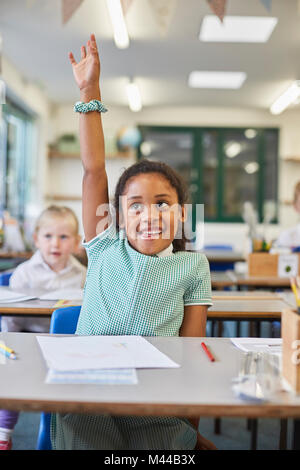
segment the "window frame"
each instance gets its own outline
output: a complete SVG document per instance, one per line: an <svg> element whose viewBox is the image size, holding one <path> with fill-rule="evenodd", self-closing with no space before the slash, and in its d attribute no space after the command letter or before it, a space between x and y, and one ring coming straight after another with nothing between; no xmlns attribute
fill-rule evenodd
<svg viewBox="0 0 300 470"><path fill-rule="evenodd" d="M278 220L279 200L278 201L279 171L279 147L280 129L276 127L256 127L252 126L240 127L227 127L205 126L201 127L195 126L178 126L146 125L139 125L138 128L142 137L141 143L143 142L146 132L172 132L181 133L191 132L193 145L191 156L192 165L191 178L190 184L197 184L197 190L190 196L193 204L202 204L204 201L204 187L203 183L204 169L204 158L203 139L204 133L214 131L218 133L217 140L217 182L216 186L217 190L216 197L216 217L212 218L207 218L204 211L205 223L244 223L242 216L225 216L223 210L222 204L224 191L224 140L225 132L234 132L238 131L243 132L247 129L254 129L257 133L257 159L259 166L257 173L257 202L258 222L262 223L263 219L264 191L266 149L266 143L265 139L267 131L275 132L277 138L276 145L276 192L274 200L276 204L276 215L272 221L272 224L277 224ZM139 145L137 155L139 161L142 157L141 150Z"/></svg>
<svg viewBox="0 0 300 470"><path fill-rule="evenodd" d="M11 214L20 222L24 222L26 215L26 200L27 193L26 188L29 183L28 172L30 166L32 162L32 157L31 152L33 129L35 120L33 115L30 114L16 105L14 101L8 98L5 104L2 105L1 127L3 135L3 144L1 147L1 152L3 152L4 160L2 164L5 177L7 177L8 165L8 142L7 129L9 120L17 119L22 121L22 127L21 138L22 142L17 144L22 145L21 175L17 182L21 186L18 190L18 214ZM6 183L5 181L1 194L0 206L2 210L8 209L7 204L7 194Z"/></svg>

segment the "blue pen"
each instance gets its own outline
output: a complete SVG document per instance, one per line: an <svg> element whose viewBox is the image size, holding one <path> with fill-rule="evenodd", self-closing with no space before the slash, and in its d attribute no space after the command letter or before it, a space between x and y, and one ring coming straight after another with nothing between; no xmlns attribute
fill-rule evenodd
<svg viewBox="0 0 300 470"><path fill-rule="evenodd" d="M0 353L4 354L7 357L11 359L16 359L16 355L13 353L11 353L1 348L0 349Z"/></svg>

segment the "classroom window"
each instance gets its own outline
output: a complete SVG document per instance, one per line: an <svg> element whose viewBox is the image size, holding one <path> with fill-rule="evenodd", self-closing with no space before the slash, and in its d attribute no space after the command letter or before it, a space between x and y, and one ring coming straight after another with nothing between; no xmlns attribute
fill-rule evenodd
<svg viewBox="0 0 300 470"><path fill-rule="evenodd" d="M7 209L11 215L21 222L24 222L26 205L29 200L32 191L33 175L35 172L35 166L33 160L35 154L34 149L34 126L32 117L9 101L8 103L2 106L1 135L1 140L0 153L1 157L0 170L0 175L4 183L1 189L0 196L0 203L1 209Z"/></svg>
<svg viewBox="0 0 300 470"><path fill-rule="evenodd" d="M204 216L206 222L242 222L243 203L249 200L257 211L259 222L263 220L265 203L274 203L277 212L278 144L278 129L228 128L163 127L159 126L140 126L142 141L139 151L139 158L147 158L166 162L179 171L189 187L192 203L204 203Z"/></svg>

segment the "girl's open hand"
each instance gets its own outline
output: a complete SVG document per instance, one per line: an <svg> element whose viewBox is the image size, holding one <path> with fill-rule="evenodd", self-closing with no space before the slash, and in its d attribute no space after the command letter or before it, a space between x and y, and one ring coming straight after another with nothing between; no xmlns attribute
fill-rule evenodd
<svg viewBox="0 0 300 470"><path fill-rule="evenodd" d="M80 90L84 90L92 88L99 85L100 69L100 63L96 41L95 37L92 33L89 41L88 39L87 47L83 46L81 48L81 58L80 62L76 62L72 52L69 53L69 58L72 65L73 71L74 76L77 84Z"/></svg>

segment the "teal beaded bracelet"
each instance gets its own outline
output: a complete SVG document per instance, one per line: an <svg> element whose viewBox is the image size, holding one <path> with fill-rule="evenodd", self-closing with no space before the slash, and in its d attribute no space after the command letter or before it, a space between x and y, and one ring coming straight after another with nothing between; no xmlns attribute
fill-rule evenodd
<svg viewBox="0 0 300 470"><path fill-rule="evenodd" d="M87 113L92 111L103 112L107 112L107 109L101 101L94 99L87 103L81 102L79 101L75 103L74 107L74 111L76 112L83 113Z"/></svg>

